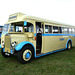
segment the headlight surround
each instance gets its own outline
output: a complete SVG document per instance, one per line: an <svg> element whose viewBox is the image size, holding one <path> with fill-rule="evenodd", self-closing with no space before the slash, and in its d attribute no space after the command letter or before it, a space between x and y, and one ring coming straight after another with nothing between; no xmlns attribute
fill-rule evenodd
<svg viewBox="0 0 75 75"><path fill-rule="evenodd" d="M11 46L12 44L12 47L16 47L15 46L17 42L13 41L15 42L12 42Z"/></svg>
<svg viewBox="0 0 75 75"><path fill-rule="evenodd" d="M3 42L5 41L2 41L2 45L3 47L5 43Z"/></svg>
<svg viewBox="0 0 75 75"><path fill-rule="evenodd" d="M12 41L12 47L16 46L15 45L14 41L13 43Z"/></svg>

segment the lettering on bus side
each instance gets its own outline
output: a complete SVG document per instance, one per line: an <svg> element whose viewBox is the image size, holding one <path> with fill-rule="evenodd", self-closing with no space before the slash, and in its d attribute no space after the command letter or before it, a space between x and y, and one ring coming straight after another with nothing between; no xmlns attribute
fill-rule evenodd
<svg viewBox="0 0 75 75"><path fill-rule="evenodd" d="M61 41L62 41L65 39L63 38L58 39Z"/></svg>

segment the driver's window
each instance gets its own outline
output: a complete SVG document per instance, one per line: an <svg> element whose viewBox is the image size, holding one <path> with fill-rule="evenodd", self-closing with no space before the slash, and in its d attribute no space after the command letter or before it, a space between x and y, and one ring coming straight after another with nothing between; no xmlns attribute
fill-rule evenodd
<svg viewBox="0 0 75 75"><path fill-rule="evenodd" d="M16 32L23 32L23 27L21 26L16 26L16 30L15 28Z"/></svg>
<svg viewBox="0 0 75 75"><path fill-rule="evenodd" d="M10 30L10 32L13 32L14 31L14 27L15 26L11 25Z"/></svg>

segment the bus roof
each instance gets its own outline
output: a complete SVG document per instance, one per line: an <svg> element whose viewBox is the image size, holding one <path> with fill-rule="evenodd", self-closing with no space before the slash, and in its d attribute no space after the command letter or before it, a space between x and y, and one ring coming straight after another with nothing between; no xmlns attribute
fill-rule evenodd
<svg viewBox="0 0 75 75"><path fill-rule="evenodd" d="M58 22L50 20L45 19L32 16L27 15L22 13L16 13L11 15L10 15L7 23L19 22L20 21L25 21L25 19L29 19L34 20L40 22L44 22L53 24L57 25L61 25L70 27L74 27L75 29L75 26L71 25Z"/></svg>

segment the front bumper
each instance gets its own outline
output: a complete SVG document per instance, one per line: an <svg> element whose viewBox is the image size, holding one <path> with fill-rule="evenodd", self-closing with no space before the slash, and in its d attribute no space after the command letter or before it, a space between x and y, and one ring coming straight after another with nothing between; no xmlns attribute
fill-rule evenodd
<svg viewBox="0 0 75 75"><path fill-rule="evenodd" d="M6 48L0 48L3 49L3 52L8 53L10 52L6 52L5 49ZM10 53L11 54L13 54L13 50L11 48Z"/></svg>

